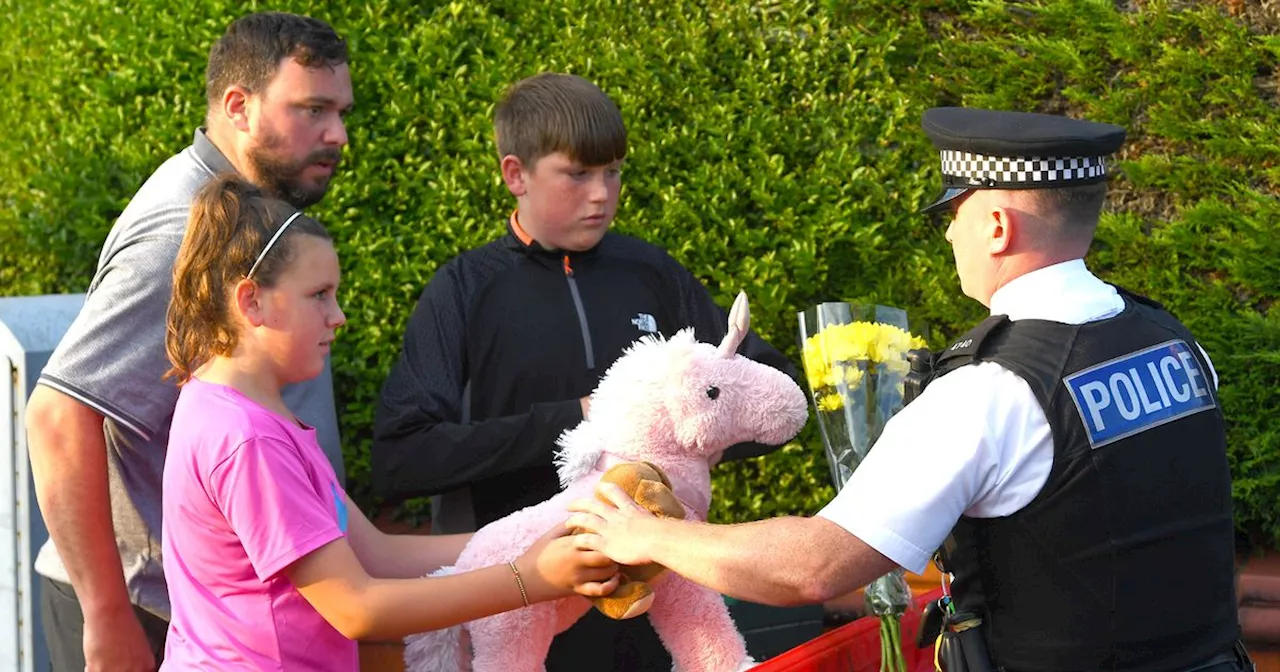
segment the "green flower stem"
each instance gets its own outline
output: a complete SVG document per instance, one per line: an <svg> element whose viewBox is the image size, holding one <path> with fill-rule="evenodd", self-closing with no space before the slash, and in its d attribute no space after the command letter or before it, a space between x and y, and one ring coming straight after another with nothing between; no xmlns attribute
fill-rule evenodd
<svg viewBox="0 0 1280 672"><path fill-rule="evenodd" d="M880 672L889 672L889 664L890 659L888 647L889 647L889 638L887 621L884 617L880 617Z"/></svg>
<svg viewBox="0 0 1280 672"><path fill-rule="evenodd" d="M887 614L880 617L881 661L880 672L906 672L906 666L901 643L901 625L897 616Z"/></svg>

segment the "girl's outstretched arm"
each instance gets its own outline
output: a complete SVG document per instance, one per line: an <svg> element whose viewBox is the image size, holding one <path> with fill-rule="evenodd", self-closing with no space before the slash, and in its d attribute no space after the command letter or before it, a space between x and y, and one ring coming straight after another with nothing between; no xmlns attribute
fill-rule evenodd
<svg viewBox="0 0 1280 672"><path fill-rule="evenodd" d="M451 576L405 579L379 579L370 577L346 537L334 540L307 555L283 570L303 596L336 629L349 639L387 639L450 626L524 606L524 595L532 603L576 594L607 595L617 586L617 565L598 552L578 550L564 529L549 531L511 566L501 564Z"/></svg>
<svg viewBox="0 0 1280 672"><path fill-rule="evenodd" d="M365 570L371 577L384 579L421 577L444 566L454 564L473 533L449 535L397 535L387 534L377 529L351 500L347 494L343 493L348 513L348 542Z"/></svg>

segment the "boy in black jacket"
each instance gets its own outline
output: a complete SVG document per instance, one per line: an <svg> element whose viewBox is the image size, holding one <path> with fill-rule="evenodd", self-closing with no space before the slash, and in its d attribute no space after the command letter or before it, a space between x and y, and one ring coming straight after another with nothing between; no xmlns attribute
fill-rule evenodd
<svg viewBox="0 0 1280 672"><path fill-rule="evenodd" d="M699 341L720 342L728 318L699 280L664 251L638 239L609 232L619 197L621 168L627 149L626 128L614 102L592 83L572 75L541 74L514 84L495 110L495 131L503 179L518 204L501 239L463 253L439 268L421 296L407 326L403 350L383 386L375 423L372 462L374 491L390 500L434 494L432 533L466 532L554 495L560 489L552 461L557 437L589 414L589 395L607 368L635 340L652 332L668 337L692 325ZM554 642L546 666L550 672L580 670L582 660L612 661L612 671L671 670L671 660L645 617L613 622L593 610ZM741 354L796 376L792 363L753 333L740 348ZM744 443L725 452L724 460L759 456L776 447Z"/></svg>

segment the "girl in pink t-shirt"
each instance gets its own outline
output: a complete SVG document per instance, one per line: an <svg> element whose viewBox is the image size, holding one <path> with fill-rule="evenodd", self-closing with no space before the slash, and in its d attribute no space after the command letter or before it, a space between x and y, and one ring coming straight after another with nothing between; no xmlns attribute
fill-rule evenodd
<svg viewBox="0 0 1280 672"><path fill-rule="evenodd" d="M468 536L387 536L376 529L342 490L310 427L301 423L282 402L281 387L320 375L336 331L346 321L336 299L340 267L333 244L323 226L233 175L213 179L196 197L175 267L166 346L181 393L173 417L163 483L163 559L173 609L162 669L358 670L357 639L393 639L572 594L606 594L616 585L616 566L597 553L577 550L563 530L552 530L514 563L446 577L418 578L456 559Z"/></svg>

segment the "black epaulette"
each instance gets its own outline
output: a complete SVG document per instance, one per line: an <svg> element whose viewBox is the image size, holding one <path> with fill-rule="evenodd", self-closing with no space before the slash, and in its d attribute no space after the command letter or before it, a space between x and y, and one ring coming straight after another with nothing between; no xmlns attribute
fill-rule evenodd
<svg viewBox="0 0 1280 672"><path fill-rule="evenodd" d="M1154 308L1162 311L1169 312L1161 303L1142 295L1137 294L1118 286L1112 285L1121 296L1134 302Z"/></svg>
<svg viewBox="0 0 1280 672"><path fill-rule="evenodd" d="M939 352L933 352L923 349L909 350L908 357L910 368L904 380L903 404L909 403L920 395L931 381L942 375L972 362L978 357L984 343L988 341L992 335L1002 330L1003 326L1010 323L1006 316L1000 315L989 318L964 334L945 349Z"/></svg>
<svg viewBox="0 0 1280 672"><path fill-rule="evenodd" d="M1008 317L1004 315L996 315L988 318L957 339L937 356L934 363L934 378L971 363L979 357L984 343L1010 323Z"/></svg>

